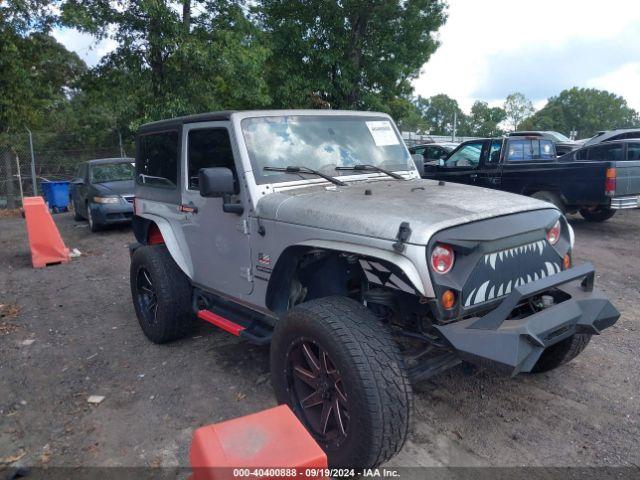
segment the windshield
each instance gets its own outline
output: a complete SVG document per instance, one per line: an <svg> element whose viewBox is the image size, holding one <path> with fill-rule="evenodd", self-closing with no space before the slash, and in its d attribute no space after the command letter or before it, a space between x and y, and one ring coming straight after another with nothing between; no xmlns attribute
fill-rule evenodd
<svg viewBox="0 0 640 480"><path fill-rule="evenodd" d="M371 171L336 171L335 167L346 167L362 164L368 164L394 171L401 170L413 170L413 163L402 141L396 133L391 121L383 117L337 116L280 116L247 118L242 121L242 130L254 171L257 183L266 183L292 181L292 175L279 172L264 171L264 167L276 167L297 166L317 170L332 176L354 175L371 173ZM306 178L305 174L301 173L301 178Z"/></svg>
<svg viewBox="0 0 640 480"><path fill-rule="evenodd" d="M91 168L91 183L103 183L117 181L133 180L134 176L134 167L131 163L127 162L126 163L104 164L93 165Z"/></svg>
<svg viewBox="0 0 640 480"><path fill-rule="evenodd" d="M572 142L569 138L562 134L558 132L554 131L548 131L546 133L553 137L555 141L562 142Z"/></svg>

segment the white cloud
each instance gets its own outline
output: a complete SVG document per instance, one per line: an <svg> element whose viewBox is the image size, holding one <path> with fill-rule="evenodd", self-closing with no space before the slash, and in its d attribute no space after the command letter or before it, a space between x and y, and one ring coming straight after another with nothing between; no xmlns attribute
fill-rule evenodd
<svg viewBox="0 0 640 480"><path fill-rule="evenodd" d="M81 32L75 29L67 28L61 28L53 30L52 34L56 40L65 46L69 50L76 52L85 63L90 66L96 65L103 56L111 52L117 47L117 43L113 40L108 38L101 40L97 40L93 35Z"/></svg>
<svg viewBox="0 0 640 480"><path fill-rule="evenodd" d="M640 110L640 63L629 63L612 72L597 78L590 79L585 86L595 88L606 89L624 97L630 105L637 110Z"/></svg>
<svg viewBox="0 0 640 480"><path fill-rule="evenodd" d="M440 32L441 46L423 68L422 74L414 81L415 93L427 97L441 92L456 98L464 109L468 110L480 91L492 91L492 62L499 61L501 55L513 59L521 51L539 64L539 78L528 75L523 78L514 73L512 85L501 78L500 95L493 98L479 98L493 104L500 103L505 96L513 91L529 89L543 95L532 99L536 106L543 105L546 97L558 94L560 90L546 91L557 88L565 79L557 79L555 84L547 79L564 65L548 63L562 62L562 53L566 56L579 55L585 63L600 62L604 59L591 57L587 47L599 43L615 45L626 33L640 31L640 3L636 0L609 0L605 3L593 0L540 0L533 2L506 0L450 0L449 19ZM627 80L613 73L620 64L608 74L597 73L593 78L567 78L566 83L578 81L583 83L562 85L560 89L575 86L597 86L625 96L633 108L640 109L640 100L633 87L638 85L636 76ZM546 52L553 52L553 62L544 63ZM607 62L614 62L618 51L611 51ZM503 69L508 71L509 66L505 65ZM526 58L519 61L522 66Z"/></svg>

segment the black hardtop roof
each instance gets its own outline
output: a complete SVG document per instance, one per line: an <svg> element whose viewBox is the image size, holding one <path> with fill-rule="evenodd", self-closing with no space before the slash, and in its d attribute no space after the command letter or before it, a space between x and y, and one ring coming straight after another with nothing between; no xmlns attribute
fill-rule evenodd
<svg viewBox="0 0 640 480"><path fill-rule="evenodd" d="M152 122L140 126L138 133L144 133L154 131L158 131L177 128L181 127L184 123L192 123L214 121L225 121L229 120L231 115L235 111L217 111L215 112L210 112L177 117L169 119Z"/></svg>
<svg viewBox="0 0 640 480"><path fill-rule="evenodd" d="M114 157L112 158L94 159L84 162L91 165L102 164L106 164L125 163L134 162L135 160L134 158L124 157Z"/></svg>

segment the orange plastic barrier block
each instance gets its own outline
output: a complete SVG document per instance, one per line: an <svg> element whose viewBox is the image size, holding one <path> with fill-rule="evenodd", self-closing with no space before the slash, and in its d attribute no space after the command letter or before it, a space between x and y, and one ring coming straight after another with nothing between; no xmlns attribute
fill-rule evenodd
<svg viewBox="0 0 640 480"><path fill-rule="evenodd" d="M282 480L288 478L304 478L307 472L308 477L325 478L315 472L328 468L326 455L292 412L285 404L264 411L216 424L201 427L195 431L190 452L190 460L193 473L192 480L228 480L254 476ZM287 469L296 471L287 475Z"/></svg>
<svg viewBox="0 0 640 480"><path fill-rule="evenodd" d="M25 217L28 237L32 256L32 263L34 268L42 268L50 264L65 263L69 261L69 250L64 243L49 211L42 197L25 197L23 203Z"/></svg>

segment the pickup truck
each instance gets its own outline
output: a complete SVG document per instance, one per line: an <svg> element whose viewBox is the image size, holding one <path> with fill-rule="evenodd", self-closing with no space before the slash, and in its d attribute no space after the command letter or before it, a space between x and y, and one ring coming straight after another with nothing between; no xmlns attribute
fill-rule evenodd
<svg viewBox="0 0 640 480"><path fill-rule="evenodd" d="M618 209L638 208L640 204L640 141L628 140L608 142L604 145L582 148L556 158L555 144L550 140L529 136L509 136L502 138L489 138L472 140L462 143L446 158L434 165L425 165L424 177L491 188L526 195L550 202L564 213L580 213L587 221L602 222L612 217Z"/></svg>

